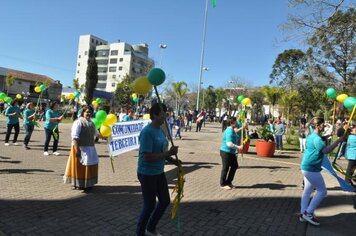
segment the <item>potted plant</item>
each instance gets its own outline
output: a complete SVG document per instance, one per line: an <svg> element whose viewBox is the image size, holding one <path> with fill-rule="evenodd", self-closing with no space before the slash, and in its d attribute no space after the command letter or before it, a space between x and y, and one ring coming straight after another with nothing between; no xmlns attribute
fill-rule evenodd
<svg viewBox="0 0 356 236"><path fill-rule="evenodd" d="M274 154L276 146L276 144L274 141L274 133L271 131L270 130L268 125L266 125L262 127L257 129L257 133L258 133L261 139L257 140L255 144L257 155L261 157L272 157Z"/></svg>

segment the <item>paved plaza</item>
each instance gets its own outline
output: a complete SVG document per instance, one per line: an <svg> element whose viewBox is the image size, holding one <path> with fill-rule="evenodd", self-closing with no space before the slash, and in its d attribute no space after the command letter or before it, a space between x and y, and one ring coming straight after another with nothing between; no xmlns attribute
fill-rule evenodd
<svg viewBox="0 0 356 236"><path fill-rule="evenodd" d="M219 187L221 164L219 149L222 134L219 123L207 123L200 133L192 132L182 132L183 139L174 141L179 147L179 157L183 162L186 180L183 199L180 210L180 228L170 220L170 207L158 225L158 231L164 235L318 235L356 235L356 224L355 194L342 192L334 178L323 172L328 190L328 195L316 212L321 223L321 227L314 227L298 221L300 198L302 191L302 178L299 168L300 154L296 152L287 152L277 155L273 158L261 158L256 156L254 148L250 147L250 152L239 158L239 164L234 183L238 187L232 190L224 190ZM142 205L140 187L136 174L138 151L132 151L115 158L114 163L115 173L113 173L105 141L101 140L96 146L100 157L99 170L99 182L90 194L76 190L72 190L70 185L65 185L62 180L70 148L70 132L71 124L60 124L59 156L43 157L44 129L35 128L30 144L31 150L25 150L21 145L4 147L5 127L4 116L0 116L0 235L134 235L135 227ZM168 164L165 169L170 189L174 187L176 175L176 168ZM20 130L19 145L24 137L24 129ZM341 159L340 164L346 166L346 161Z"/></svg>

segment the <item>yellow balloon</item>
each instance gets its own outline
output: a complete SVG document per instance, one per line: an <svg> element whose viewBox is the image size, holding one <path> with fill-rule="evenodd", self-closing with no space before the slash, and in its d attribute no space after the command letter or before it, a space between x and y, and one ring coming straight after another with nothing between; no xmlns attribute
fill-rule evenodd
<svg viewBox="0 0 356 236"><path fill-rule="evenodd" d="M131 95L133 99L134 98L138 96L136 95L138 94L134 93Z"/></svg>
<svg viewBox="0 0 356 236"><path fill-rule="evenodd" d="M148 77L139 77L133 82L132 86L134 91L139 94L143 95L147 93L152 89L152 85L151 84L147 78Z"/></svg>
<svg viewBox="0 0 356 236"><path fill-rule="evenodd" d="M104 124L111 125L115 124L117 122L117 118L116 115L112 114L108 114L104 123Z"/></svg>
<svg viewBox="0 0 356 236"><path fill-rule="evenodd" d="M71 93L67 95L67 97L69 100L73 100L75 97L73 93Z"/></svg>
<svg viewBox="0 0 356 236"><path fill-rule="evenodd" d="M348 95L346 94L341 94L337 96L336 100L342 103L343 103L346 98L348 98Z"/></svg>
<svg viewBox="0 0 356 236"><path fill-rule="evenodd" d="M21 94L17 94L16 97L18 99L22 99L22 95Z"/></svg>
<svg viewBox="0 0 356 236"><path fill-rule="evenodd" d="M251 105L251 101L252 102L250 98L244 98L241 102L242 104L247 106Z"/></svg>
<svg viewBox="0 0 356 236"><path fill-rule="evenodd" d="M104 125L103 124L100 128L100 132L103 137L109 137L111 135L112 131L111 127Z"/></svg>
<svg viewBox="0 0 356 236"><path fill-rule="evenodd" d="M144 114L143 117L143 119L150 119L150 114Z"/></svg>
<svg viewBox="0 0 356 236"><path fill-rule="evenodd" d="M41 88L38 86L37 85L34 89L36 93L40 93L41 92Z"/></svg>
<svg viewBox="0 0 356 236"><path fill-rule="evenodd" d="M98 104L95 100L93 102L92 100L92 104L94 107L98 106Z"/></svg>

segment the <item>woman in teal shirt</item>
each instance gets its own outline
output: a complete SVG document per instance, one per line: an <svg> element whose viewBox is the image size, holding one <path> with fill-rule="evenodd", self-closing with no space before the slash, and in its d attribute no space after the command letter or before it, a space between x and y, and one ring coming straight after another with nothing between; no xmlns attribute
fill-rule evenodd
<svg viewBox="0 0 356 236"><path fill-rule="evenodd" d="M222 168L220 180L220 184L221 188L229 190L233 188L232 182L234 178L236 171L238 167L237 156L237 149L241 149L243 147L238 145L240 137L235 133L239 131L236 127L236 117L231 117L227 122L227 126L228 126L225 130L223 134L222 144L220 148L220 154L222 161Z"/></svg>
<svg viewBox="0 0 356 236"><path fill-rule="evenodd" d="M165 160L166 160L178 166L177 160L170 157L178 153L178 146L173 146L167 151L165 151L168 144L166 137L163 131L160 127L166 118L166 113L167 109L165 105L162 105L163 111L158 103L155 103L150 110L150 116L152 123L146 126L141 132L139 138L140 143L138 165L137 173L141 186L144 205L137 224L136 235L140 236L149 235L159 235L156 230L156 227L160 219L163 215L170 202L170 199L166 177L164 171ZM158 204L156 204L156 198L158 198Z"/></svg>
<svg viewBox="0 0 356 236"><path fill-rule="evenodd" d="M308 221L310 223L317 226L321 225L314 215L315 210L324 198L326 196L327 192L324 180L320 172L324 156L326 154L330 153L341 142L345 139L345 135L329 146L326 146L325 141L322 139L321 134L324 130L324 119L318 117L314 117L311 121L309 125L314 131L307 137L306 142L306 148L303 157L301 165L301 171L304 177L304 190L301 199L301 207L299 220L302 222ZM310 201L312 193L315 188L316 192Z"/></svg>
<svg viewBox="0 0 356 236"><path fill-rule="evenodd" d="M355 120L350 128L351 131L349 136L348 137L346 147L346 151L345 156L348 161L348 164L345 177L345 181L349 182L352 185L354 185L351 179L356 168L356 123Z"/></svg>
<svg viewBox="0 0 356 236"><path fill-rule="evenodd" d="M18 135L20 130L19 122L19 118L22 118L22 116L20 108L18 106L18 101L19 100L15 99L11 101L7 109L6 108L5 114L7 118L6 122L7 124L7 130L5 138L5 146L9 146L9 141L11 133L13 128L15 129L15 132L13 142L14 145L18 145L17 142Z"/></svg>
<svg viewBox="0 0 356 236"><path fill-rule="evenodd" d="M57 109L58 109L58 105L57 102L53 102L50 106L50 109L47 110L45 114L45 119L46 119L44 128L46 137L44 145L44 156L49 156L48 149L51 138L52 135L54 139L53 144L53 154L57 156L60 155L57 151L59 136L59 132L58 125L60 121L65 117L59 113Z"/></svg>
<svg viewBox="0 0 356 236"><path fill-rule="evenodd" d="M29 149L28 144L30 140L32 133L34 129L34 121L36 113L35 112L33 109L33 105L31 102L26 105L26 108L24 112L24 126L26 133L24 140L24 148L28 150Z"/></svg>

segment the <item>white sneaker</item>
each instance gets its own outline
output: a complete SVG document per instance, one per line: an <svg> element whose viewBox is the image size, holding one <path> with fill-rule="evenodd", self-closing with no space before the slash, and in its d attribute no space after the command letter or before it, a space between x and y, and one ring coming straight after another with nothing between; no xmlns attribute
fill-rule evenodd
<svg viewBox="0 0 356 236"><path fill-rule="evenodd" d="M320 223L313 214L312 214L305 212L302 216L304 220L308 221L311 224L315 226L319 226L320 224Z"/></svg>
<svg viewBox="0 0 356 236"><path fill-rule="evenodd" d="M9 143L5 143L5 146L10 146L10 144Z"/></svg>
<svg viewBox="0 0 356 236"><path fill-rule="evenodd" d="M228 185L224 185L226 186L221 186L221 188L227 190L231 190L233 188Z"/></svg>
<svg viewBox="0 0 356 236"><path fill-rule="evenodd" d="M54 152L53 155L58 156L61 154L58 152Z"/></svg>
<svg viewBox="0 0 356 236"><path fill-rule="evenodd" d="M16 146L18 146L18 143L12 143Z"/></svg>
<svg viewBox="0 0 356 236"><path fill-rule="evenodd" d="M44 152L43 155L45 156L49 156L49 153L48 152Z"/></svg>
<svg viewBox="0 0 356 236"><path fill-rule="evenodd" d="M145 232L145 236L162 236L160 233L156 232L157 233L152 233L147 230Z"/></svg>

